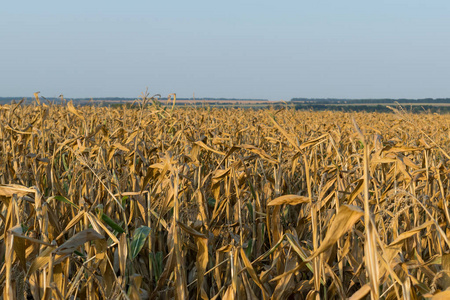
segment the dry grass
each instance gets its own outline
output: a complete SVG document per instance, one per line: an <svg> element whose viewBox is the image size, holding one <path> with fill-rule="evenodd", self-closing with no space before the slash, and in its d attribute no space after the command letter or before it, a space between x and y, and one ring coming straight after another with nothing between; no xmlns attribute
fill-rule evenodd
<svg viewBox="0 0 450 300"><path fill-rule="evenodd" d="M448 210L449 187L450 117L429 115L345 113L226 109L163 109L144 95L138 109L85 106L77 109L70 103L62 106L45 103L36 96L36 104L29 106L7 105L0 108L0 282L4 299L103 299L336 299L399 298L446 297L450 286L450 218Z"/></svg>

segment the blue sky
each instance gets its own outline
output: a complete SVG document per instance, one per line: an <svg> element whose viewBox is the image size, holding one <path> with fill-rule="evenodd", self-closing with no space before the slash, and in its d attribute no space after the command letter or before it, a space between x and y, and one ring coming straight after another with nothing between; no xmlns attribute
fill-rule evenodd
<svg viewBox="0 0 450 300"><path fill-rule="evenodd" d="M400 0L363 1L359 0L319 1L69 1L4 1L0 6L0 96L30 96L38 90L45 97L57 96L62 93L67 97L136 97L148 87L150 93L164 95L175 93L180 97L212 97L261 98L276 100L288 100L294 97L401 98L450 97L450 1Z"/></svg>

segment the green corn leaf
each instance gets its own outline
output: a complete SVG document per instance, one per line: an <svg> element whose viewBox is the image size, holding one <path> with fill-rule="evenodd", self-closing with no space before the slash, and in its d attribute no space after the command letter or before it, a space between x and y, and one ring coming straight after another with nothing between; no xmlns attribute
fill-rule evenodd
<svg viewBox="0 0 450 300"><path fill-rule="evenodd" d="M120 233L124 233L125 232L123 228L113 221L113 220L103 213L102 213L101 217L102 221L103 221L113 229L116 231Z"/></svg>
<svg viewBox="0 0 450 300"><path fill-rule="evenodd" d="M142 226L142 227L136 229L134 232L132 239L130 249L131 247L130 252L131 260L134 260L143 247L147 238L150 233L150 228L146 226Z"/></svg>
<svg viewBox="0 0 450 300"><path fill-rule="evenodd" d="M79 206L75 204L66 198L62 196L58 195L53 197L55 198L53 199L55 199L61 202L69 204L74 207L74 208L79 209Z"/></svg>

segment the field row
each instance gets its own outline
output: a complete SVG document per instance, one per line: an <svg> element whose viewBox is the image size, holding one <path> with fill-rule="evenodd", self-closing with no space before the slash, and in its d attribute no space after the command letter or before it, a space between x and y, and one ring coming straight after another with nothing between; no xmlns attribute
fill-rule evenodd
<svg viewBox="0 0 450 300"><path fill-rule="evenodd" d="M450 217L448 210L449 189L450 117L442 115L408 114L400 110L396 114L325 112L304 112L291 109L257 110L206 108L178 108L147 106L145 98L138 108L74 107L70 102L65 105L7 105L0 107L0 280L4 299L24 299L24 294L39 299L43 297L85 299L170 299L334 299L397 298L446 297L450 283L449 229Z"/></svg>

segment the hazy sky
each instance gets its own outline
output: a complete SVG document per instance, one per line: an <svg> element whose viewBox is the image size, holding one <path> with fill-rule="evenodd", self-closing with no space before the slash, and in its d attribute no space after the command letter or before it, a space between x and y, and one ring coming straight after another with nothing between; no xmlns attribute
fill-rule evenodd
<svg viewBox="0 0 450 300"><path fill-rule="evenodd" d="M112 96L137 97L148 87L150 93L165 96L174 92L179 97L210 97L264 98L275 100L288 100L294 97L399 98L450 97L450 0L392 0L364 1L360 0L296 1L87 1L35 1L3 1L0 5L0 96L30 96L38 90L45 97L57 96L62 93L67 97L93 97Z"/></svg>

